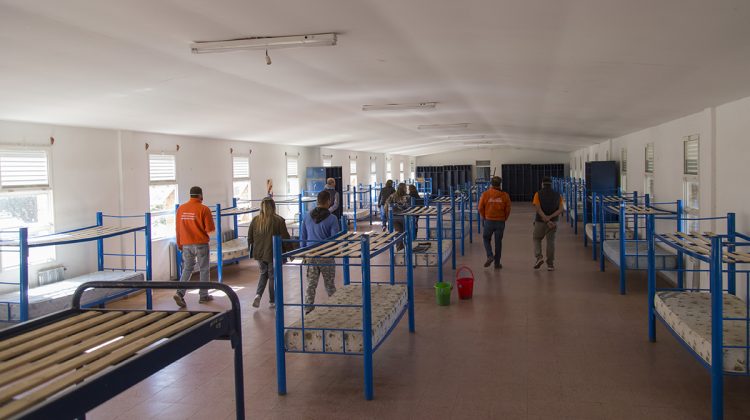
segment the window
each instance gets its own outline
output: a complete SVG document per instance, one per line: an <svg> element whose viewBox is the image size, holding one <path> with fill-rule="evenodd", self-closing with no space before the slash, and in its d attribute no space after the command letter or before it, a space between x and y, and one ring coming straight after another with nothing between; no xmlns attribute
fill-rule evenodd
<svg viewBox="0 0 750 420"><path fill-rule="evenodd" d="M623 148L621 150L621 154L620 183L620 187L623 192L627 191L627 149Z"/></svg>
<svg viewBox="0 0 750 420"><path fill-rule="evenodd" d="M377 180L377 167L376 160L371 160L370 165L370 184L372 185L376 184Z"/></svg>
<svg viewBox="0 0 750 420"><path fill-rule="evenodd" d="M414 180L416 179L415 170L415 164L412 160L412 162L410 162L410 179Z"/></svg>
<svg viewBox="0 0 750 420"><path fill-rule="evenodd" d="M251 199L250 165L250 160L249 156L232 156L233 170L233 197L239 200L244 200L246 201ZM241 223L249 223L251 219L250 214L243 214L238 216L238 221ZM246 206L241 203L240 207Z"/></svg>
<svg viewBox="0 0 750 420"><path fill-rule="evenodd" d="M392 162L389 158L386 162L386 181L392 179Z"/></svg>
<svg viewBox="0 0 750 420"><path fill-rule="evenodd" d="M174 236L175 232L175 209L178 202L178 186L176 180L176 168L175 155L163 154L149 154L149 187L150 209L152 213L152 238L155 240Z"/></svg>
<svg viewBox="0 0 750 420"><path fill-rule="evenodd" d="M298 169L298 158L295 156L287 156L286 161L287 187L287 195L296 195L300 194L300 189Z"/></svg>
<svg viewBox="0 0 750 420"><path fill-rule="evenodd" d="M322 155L322 161L323 167L332 167L332 155Z"/></svg>
<svg viewBox="0 0 750 420"><path fill-rule="evenodd" d="M645 173L654 173L654 143L648 143L645 148Z"/></svg>
<svg viewBox="0 0 750 420"><path fill-rule="evenodd" d="M683 198L684 212L687 219L699 217L699 135L693 135L684 138L683 142L684 162L683 193ZM684 229L690 232L696 232L700 230L699 220L687 220Z"/></svg>
<svg viewBox="0 0 750 420"><path fill-rule="evenodd" d="M0 230L16 231L21 227L27 227L29 236L48 234L54 232L53 208L52 191L49 180L49 162L46 150L0 149ZM55 259L55 247L49 247L31 248L29 252L29 262L33 264L48 262ZM20 258L18 251L0 252L1 266L3 270L19 266ZM18 239L13 231L13 237L3 235L2 239Z"/></svg>
<svg viewBox="0 0 750 420"><path fill-rule="evenodd" d="M350 176L349 183L350 187L356 187L357 185L358 180L357 175L357 163L356 159L351 159L350 157Z"/></svg>
<svg viewBox="0 0 750 420"><path fill-rule="evenodd" d="M405 181L404 172L404 163L403 161L399 163L399 174L400 172L399 180L400 182L404 182Z"/></svg>

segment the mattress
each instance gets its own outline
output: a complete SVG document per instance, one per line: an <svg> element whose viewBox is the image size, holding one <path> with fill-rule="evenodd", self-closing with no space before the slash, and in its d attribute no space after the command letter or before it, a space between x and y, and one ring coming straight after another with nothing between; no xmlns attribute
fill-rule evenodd
<svg viewBox="0 0 750 420"><path fill-rule="evenodd" d="M73 294L78 286L83 283L93 281L144 281L143 273L131 271L100 271L29 289L29 318L35 318L62 310L70 308ZM8 302L8 305L0 303L0 321L20 320L19 292L13 292L0 295L0 302ZM82 305L102 300L122 292L122 289L93 289L83 294Z"/></svg>
<svg viewBox="0 0 750 420"><path fill-rule="evenodd" d="M356 219L359 220L363 220L369 218L370 213L370 209L366 208L360 208L362 209L357 209L356 214ZM346 210L342 212L349 220L353 219L354 213L352 210Z"/></svg>
<svg viewBox="0 0 750 420"><path fill-rule="evenodd" d="M637 242L625 242L626 252L626 269L639 269L644 270L648 269L648 245L644 240ZM661 246L655 246L655 264L657 270L677 269L677 256ZM620 252L620 244L619 240L606 240L603 244L603 249L606 256L612 260L615 264L619 264Z"/></svg>
<svg viewBox="0 0 750 420"><path fill-rule="evenodd" d="M222 243L222 257L224 261L240 258L247 257L249 254L247 239L246 237L239 237ZM210 263L216 263L218 259L217 256L217 251L215 243L212 243L210 250Z"/></svg>
<svg viewBox="0 0 750 420"><path fill-rule="evenodd" d="M616 222L612 223L605 223L604 228L605 240L615 239L619 239L619 228L620 224ZM598 241L600 238L600 232L597 224L591 223L587 223L585 226L585 233L587 237L591 240L593 240L593 230L596 226L597 230L596 233ZM633 232L630 230L626 230L626 239L633 239Z"/></svg>
<svg viewBox="0 0 750 420"><path fill-rule="evenodd" d="M303 335L304 335L304 351L317 352L362 353L364 348L363 341L363 333L359 331L340 331L344 330L362 330L362 308L344 307L318 307L305 317L305 328L320 328L315 330L301 330L291 329L285 330L284 338L287 351L303 351ZM373 348L383 340L391 328L397 322L408 302L406 285L392 285L372 284L371 291ZM362 285L349 285L338 288L335 294L329 298L326 304L337 304L362 305ZM293 322L289 327L301 327L302 321Z"/></svg>
<svg viewBox="0 0 750 420"><path fill-rule="evenodd" d="M705 361L710 365L712 356L711 343L711 294L703 292L683 292L665 291L656 293L654 305L657 312L679 337ZM733 321L723 320L724 346L747 346L746 335L747 321ZM747 372L747 349L741 348L724 348L723 367L726 372ZM723 294L723 317L747 318L745 303L735 295Z"/></svg>
<svg viewBox="0 0 750 420"><path fill-rule="evenodd" d="M416 248L423 243L429 243L429 248L425 251L415 251L413 254L413 266L437 266L437 262L439 257L437 254L437 241L418 240L418 241L413 242L413 247ZM443 255L442 262L443 264L452 256L452 241L449 239L443 241ZM395 254L394 260L396 265L405 265L405 252L402 251Z"/></svg>

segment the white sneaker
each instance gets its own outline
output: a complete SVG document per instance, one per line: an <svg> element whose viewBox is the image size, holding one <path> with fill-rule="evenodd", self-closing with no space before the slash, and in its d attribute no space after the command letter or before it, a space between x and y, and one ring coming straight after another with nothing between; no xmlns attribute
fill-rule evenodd
<svg viewBox="0 0 750 420"><path fill-rule="evenodd" d="M260 307L261 295L256 295L252 303L252 306L256 308Z"/></svg>
<svg viewBox="0 0 750 420"><path fill-rule="evenodd" d="M275 308L276 306L275 302L270 302L269 304L269 308Z"/></svg>
<svg viewBox="0 0 750 420"><path fill-rule="evenodd" d="M555 271L555 269L554 265L548 265L547 270L548 271Z"/></svg>

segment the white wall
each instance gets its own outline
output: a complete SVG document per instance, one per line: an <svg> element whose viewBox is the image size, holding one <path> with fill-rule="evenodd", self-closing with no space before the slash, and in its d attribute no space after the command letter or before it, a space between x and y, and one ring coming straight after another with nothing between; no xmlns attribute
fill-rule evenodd
<svg viewBox="0 0 750 420"><path fill-rule="evenodd" d="M344 167L344 179L348 184L349 156L358 156L358 180L365 184L369 182L370 156L376 157L378 164L378 181L383 180L385 173L385 155L359 152L232 141L193 137L113 130L105 130L0 121L0 145L23 144L31 146L49 145L49 137L54 136L55 144L50 146L51 172L54 200L55 229L59 231L95 224L95 215L98 210L109 214L132 215L145 213L149 207L148 154L153 153L173 153L176 157L178 188L180 203L188 199L190 186L202 186L204 193L204 203L211 206L217 203L224 205L231 203L232 193L231 150L238 154L250 154L250 167L252 195L254 199L262 198L266 191L266 179L271 178L274 183L274 192L277 196L286 194L286 153L299 156L300 180L303 189L306 166L322 166L322 154L333 154L333 164ZM31 285L35 284L37 270L47 266L61 264L67 267L66 278L97 270L95 243L56 247L56 262L32 267L30 273ZM154 279L166 279L170 276L169 245L171 238L153 242L153 261ZM107 240L107 251L123 249L127 252L132 246L132 238L125 240ZM393 156L394 176L398 176L398 162L403 160L408 173L408 156ZM19 270L9 270L0 274L2 280L17 281Z"/></svg>
<svg viewBox="0 0 750 420"><path fill-rule="evenodd" d="M683 198L683 141L686 136L698 134L700 138L699 180L700 184L700 217L725 216L728 211L736 213L737 231L750 233L750 196L747 192L747 179L750 172L748 161L750 154L750 142L747 137L750 132L750 98L744 98L636 132L572 153L569 160L574 161L581 156L591 155L593 161L593 150L610 147L613 160L620 160L620 150L626 147L628 156L627 191L643 191L645 174L645 144L654 142L655 154L654 181L654 198L659 201L672 201ZM726 232L724 221L716 223L712 222L702 222L700 227L702 231ZM659 225L659 231L674 230L674 226ZM744 282L739 282L737 291L744 293Z"/></svg>
<svg viewBox="0 0 750 420"><path fill-rule="evenodd" d="M474 166L477 160L490 160L492 169L495 170L497 175L501 175L501 166L504 164L523 164L527 163L536 164L562 164L566 165L566 173L570 158L569 153L504 147L496 148L477 148L422 156L416 157L416 165L421 166L460 165L466 164Z"/></svg>

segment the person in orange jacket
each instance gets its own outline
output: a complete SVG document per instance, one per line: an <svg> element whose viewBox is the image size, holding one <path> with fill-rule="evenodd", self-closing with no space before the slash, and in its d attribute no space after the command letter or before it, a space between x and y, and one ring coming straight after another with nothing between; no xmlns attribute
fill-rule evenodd
<svg viewBox="0 0 750 420"><path fill-rule="evenodd" d="M490 180L491 187L483 193L479 201L478 210L484 226L483 243L488 257L483 267L489 267L494 261L494 268L498 269L502 268L501 259L502 245L502 241L506 222L511 212L511 203L510 196L505 192L501 190L502 181L500 177L495 176ZM495 240L495 251L493 255L491 242L493 235Z"/></svg>
<svg viewBox="0 0 750 420"><path fill-rule="evenodd" d="M210 208L202 204L203 199L202 188L193 185L190 190L190 200L178 207L176 215L176 240L178 248L182 251L183 268L180 279L181 283L190 281L197 260L200 275L198 279L202 282L210 282L209 261L209 235L216 230ZM185 289L178 289L173 298L179 307L186 307L185 298ZM213 300L206 289L200 289L199 303L205 303Z"/></svg>

